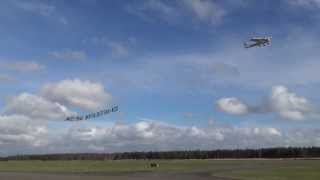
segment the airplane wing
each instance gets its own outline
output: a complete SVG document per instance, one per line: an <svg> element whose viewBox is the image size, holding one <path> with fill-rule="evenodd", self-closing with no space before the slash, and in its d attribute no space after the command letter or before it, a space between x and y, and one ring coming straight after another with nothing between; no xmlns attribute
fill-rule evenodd
<svg viewBox="0 0 320 180"><path fill-rule="evenodd" d="M256 46L260 45L258 44L260 43L249 44L245 43L244 46L246 48L250 48Z"/></svg>
<svg viewBox="0 0 320 180"><path fill-rule="evenodd" d="M263 42L263 39L259 38L251 38L250 41L257 42L255 43L262 42Z"/></svg>

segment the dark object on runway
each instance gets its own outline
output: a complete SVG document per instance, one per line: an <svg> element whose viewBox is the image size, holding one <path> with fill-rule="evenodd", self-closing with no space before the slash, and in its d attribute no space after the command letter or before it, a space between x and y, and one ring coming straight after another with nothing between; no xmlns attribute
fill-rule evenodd
<svg viewBox="0 0 320 180"><path fill-rule="evenodd" d="M150 167L154 168L155 167L159 167L159 164L155 163L151 163L150 166Z"/></svg>

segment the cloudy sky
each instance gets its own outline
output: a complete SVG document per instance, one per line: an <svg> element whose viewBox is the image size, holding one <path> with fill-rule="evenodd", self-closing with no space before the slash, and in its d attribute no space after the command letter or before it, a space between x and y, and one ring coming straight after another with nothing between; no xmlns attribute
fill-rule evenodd
<svg viewBox="0 0 320 180"><path fill-rule="evenodd" d="M9 155L25 153L109 152L138 151L211 149L226 148L252 148L282 146L320 146L320 99L319 95L320 84L319 67L320 47L319 40L320 0L281 0L277 1L261 0L181 0L177 1L161 0L110 1L88 0L55 1L41 0L3 0L0 7L0 140L0 155ZM110 107L115 104L119 106L119 112L82 122L64 122L66 116L81 115ZM260 48L243 49L243 42L253 36L268 36L273 36L272 46Z"/></svg>

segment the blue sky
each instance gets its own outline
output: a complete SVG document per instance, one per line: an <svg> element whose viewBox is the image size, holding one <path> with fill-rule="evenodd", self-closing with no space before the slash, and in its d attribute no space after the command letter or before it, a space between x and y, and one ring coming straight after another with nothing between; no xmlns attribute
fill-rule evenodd
<svg viewBox="0 0 320 180"><path fill-rule="evenodd" d="M316 0L283 0L279 1L229 0L192 0L170 1L163 0L109 1L90 0L70 1L9 0L1 2L0 13L0 50L0 130L7 131L0 140L6 147L1 154L39 152L99 151L154 150L194 149L199 147L197 141L189 143L181 140L183 136L198 139L199 142L212 142L200 147L204 149L225 148L234 148L232 139L239 137L240 142L248 136L253 139L241 147L256 147L258 143L263 146L320 145L320 140L315 138L319 133L319 107L320 99L317 95L320 83L320 79L317 75L319 63L319 15L320 3ZM83 114L107 107L113 104L119 105L120 112L85 122L72 123L62 121L67 115ZM259 48L243 49L243 42L252 36L272 36L272 46ZM179 134L172 143L166 143L166 136L162 135L169 129L173 130L167 133ZM117 142L118 146L109 146L111 142ZM62 145L60 137L68 140ZM128 142L128 137L137 137ZM91 142L90 148L84 144ZM16 134L18 128L23 132Z"/></svg>

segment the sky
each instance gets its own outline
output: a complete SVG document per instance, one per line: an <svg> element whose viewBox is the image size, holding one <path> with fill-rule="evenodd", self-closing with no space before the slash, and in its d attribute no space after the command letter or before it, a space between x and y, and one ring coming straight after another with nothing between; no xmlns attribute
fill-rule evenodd
<svg viewBox="0 0 320 180"><path fill-rule="evenodd" d="M320 0L281 0L277 1L261 0L139 0L125 1L79 0L62 1L36 0L2 0L0 9L0 156L39 153L104 152L194 150L301 146L320 146L320 99L318 95L320 84L320 77L318 71L320 64L319 40ZM119 111L94 119L77 122L64 121L68 116L83 115L111 107L118 104ZM272 36L272 46L244 49L243 43L254 36Z"/></svg>

